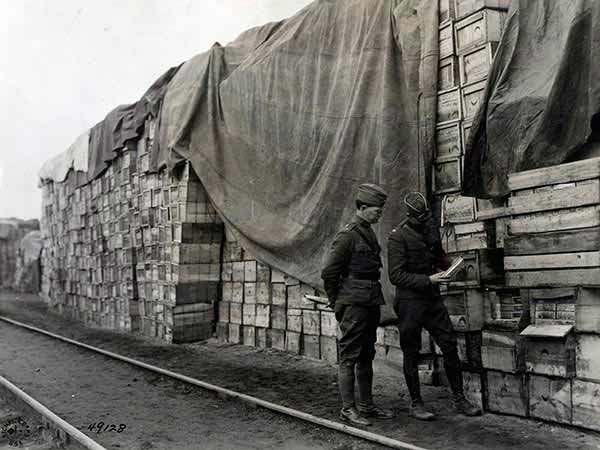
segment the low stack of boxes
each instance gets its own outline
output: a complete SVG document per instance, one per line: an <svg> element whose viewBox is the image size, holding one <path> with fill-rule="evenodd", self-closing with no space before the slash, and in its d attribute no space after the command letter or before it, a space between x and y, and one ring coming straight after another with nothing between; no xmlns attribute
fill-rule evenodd
<svg viewBox="0 0 600 450"><path fill-rule="evenodd" d="M232 234L228 230L223 255L222 278L222 300L219 304L217 335L220 340L227 342L288 351L311 358L337 362L337 323L333 312L327 307L305 299L304 294L314 295L318 293L315 289L285 274L259 262L239 245Z"/></svg>

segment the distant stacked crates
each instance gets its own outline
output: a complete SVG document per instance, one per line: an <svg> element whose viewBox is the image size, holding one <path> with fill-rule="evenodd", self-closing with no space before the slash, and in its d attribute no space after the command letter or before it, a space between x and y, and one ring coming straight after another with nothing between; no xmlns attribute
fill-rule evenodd
<svg viewBox="0 0 600 450"><path fill-rule="evenodd" d="M83 173L70 171L65 182L44 182L43 187L43 208L41 226L44 242L42 253L42 292L48 303L60 312L91 325L117 330L138 332L170 342L185 342L209 338L212 333L215 305L219 295L220 258L223 235L223 226L198 179L188 163L178 166L172 173L151 171L150 157L155 120L147 119L141 139L120 150L102 175L88 183Z"/></svg>

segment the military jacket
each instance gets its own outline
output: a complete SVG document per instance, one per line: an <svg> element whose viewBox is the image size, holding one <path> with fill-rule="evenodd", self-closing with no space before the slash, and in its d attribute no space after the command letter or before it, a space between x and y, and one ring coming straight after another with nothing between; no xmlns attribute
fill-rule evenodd
<svg viewBox="0 0 600 450"><path fill-rule="evenodd" d="M432 220L425 224L421 224L413 218L409 218L397 226L390 234L388 241L388 273L391 283L396 286L396 300L409 299L432 299L440 297L439 288L431 283L429 277L440 269L446 269L449 265L447 256L443 249L437 228Z"/></svg>
<svg viewBox="0 0 600 450"><path fill-rule="evenodd" d="M343 304L379 305L384 303L379 281L382 264L380 253L381 248L369 223L356 215L352 221L339 231L332 242L329 253L321 274L330 303Z"/></svg>

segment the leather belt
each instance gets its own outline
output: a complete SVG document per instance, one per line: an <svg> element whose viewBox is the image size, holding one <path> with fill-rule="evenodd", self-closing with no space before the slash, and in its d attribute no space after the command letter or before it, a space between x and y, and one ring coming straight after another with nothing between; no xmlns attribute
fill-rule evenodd
<svg viewBox="0 0 600 450"><path fill-rule="evenodd" d="M380 280L380 274L354 274L350 273L346 278L353 279L363 280L378 281Z"/></svg>

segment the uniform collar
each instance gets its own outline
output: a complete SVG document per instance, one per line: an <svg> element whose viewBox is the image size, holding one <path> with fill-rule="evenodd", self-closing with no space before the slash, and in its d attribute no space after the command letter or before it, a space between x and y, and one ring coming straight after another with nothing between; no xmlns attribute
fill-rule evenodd
<svg viewBox="0 0 600 450"><path fill-rule="evenodd" d="M366 228L371 228L371 224L367 221L361 217L357 214L355 214L353 219L352 222L357 224Z"/></svg>

